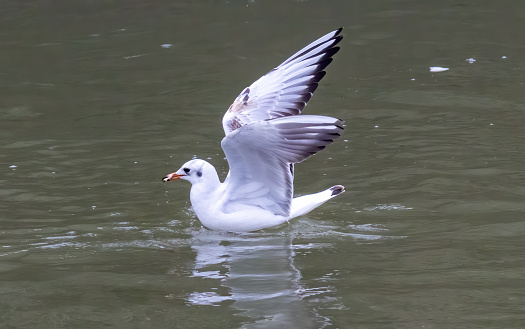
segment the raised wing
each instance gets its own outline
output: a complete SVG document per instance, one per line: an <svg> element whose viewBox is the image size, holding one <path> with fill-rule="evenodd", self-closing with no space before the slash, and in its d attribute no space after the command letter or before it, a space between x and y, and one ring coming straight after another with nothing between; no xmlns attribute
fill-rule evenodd
<svg viewBox="0 0 525 329"><path fill-rule="evenodd" d="M230 169L223 198L225 212L234 212L247 205L256 206L269 210L277 215L289 216L293 192L293 164L304 160L318 151L323 149L341 134L343 121L331 117L310 115L284 117L272 120L254 122L244 126L227 135L222 141L221 145L226 155Z"/></svg>
<svg viewBox="0 0 525 329"><path fill-rule="evenodd" d="M243 90L230 107L223 118L223 128L226 135L239 128L252 122L299 114L304 108L326 72L323 70L332 62L332 57L340 48L335 46L342 40L341 28L320 38L299 51L248 87Z"/></svg>

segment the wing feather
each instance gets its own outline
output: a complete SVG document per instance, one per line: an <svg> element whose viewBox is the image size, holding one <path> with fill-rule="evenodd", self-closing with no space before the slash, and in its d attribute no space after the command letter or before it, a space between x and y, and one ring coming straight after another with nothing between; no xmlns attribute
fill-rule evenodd
<svg viewBox="0 0 525 329"><path fill-rule="evenodd" d="M272 120L253 122L238 129L224 137L221 143L229 164L230 172L226 180L227 184L223 195L224 212L232 212L240 209L245 205L257 206L272 211L275 215L289 216L293 191L293 164L300 162L324 148L338 137L343 128L343 121L331 117L310 115L287 116Z"/></svg>
<svg viewBox="0 0 525 329"><path fill-rule="evenodd" d="M339 47L335 46L342 40L341 28L323 36L302 49L248 87L243 90L230 107L223 118L223 128L226 135L244 126L253 122L300 114L316 89L320 80L324 77L325 73L324 69L331 63L333 55L339 51Z"/></svg>

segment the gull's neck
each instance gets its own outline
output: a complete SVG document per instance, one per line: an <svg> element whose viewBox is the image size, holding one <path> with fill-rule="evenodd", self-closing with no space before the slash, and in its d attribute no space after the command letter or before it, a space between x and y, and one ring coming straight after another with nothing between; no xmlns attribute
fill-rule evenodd
<svg viewBox="0 0 525 329"><path fill-rule="evenodd" d="M222 185L220 181L217 173L214 167L210 167L212 168L207 168L206 173L201 179L197 181L192 183L191 191L191 195L200 196L204 196L208 194L216 192L220 187Z"/></svg>
<svg viewBox="0 0 525 329"><path fill-rule="evenodd" d="M219 200L222 189L222 185L216 171L212 166L212 169L207 171L205 176L197 182L193 183L190 192L190 199L193 209L201 221L202 221L211 216L213 217L213 210L212 210Z"/></svg>

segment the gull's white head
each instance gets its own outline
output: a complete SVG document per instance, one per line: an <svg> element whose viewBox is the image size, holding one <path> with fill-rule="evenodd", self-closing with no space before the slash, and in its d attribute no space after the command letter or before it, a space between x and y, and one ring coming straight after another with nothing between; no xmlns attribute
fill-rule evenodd
<svg viewBox="0 0 525 329"><path fill-rule="evenodd" d="M193 184L203 181L208 180L212 177L218 177L215 168L211 164L206 161L199 159L195 159L187 162L177 171L168 175L161 179L165 182L176 179L181 179L186 180Z"/></svg>

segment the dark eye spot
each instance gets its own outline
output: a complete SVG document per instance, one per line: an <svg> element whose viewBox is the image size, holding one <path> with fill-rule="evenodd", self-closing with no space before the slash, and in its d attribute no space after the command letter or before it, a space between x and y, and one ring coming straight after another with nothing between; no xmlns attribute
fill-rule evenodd
<svg viewBox="0 0 525 329"><path fill-rule="evenodd" d="M183 168L183 170L185 173L189 173L190 171L190 169L188 168Z"/></svg>
<svg viewBox="0 0 525 329"><path fill-rule="evenodd" d="M197 171L197 176L200 177L202 176L202 172L201 171Z"/></svg>

